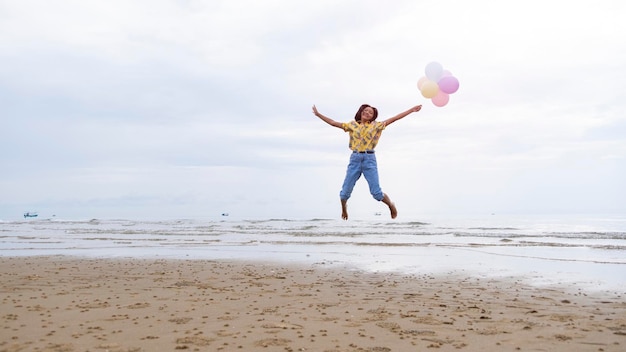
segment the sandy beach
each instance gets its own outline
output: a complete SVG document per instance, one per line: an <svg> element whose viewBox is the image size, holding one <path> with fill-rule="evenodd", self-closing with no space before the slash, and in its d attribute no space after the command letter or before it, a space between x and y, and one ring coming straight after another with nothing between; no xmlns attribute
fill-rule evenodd
<svg viewBox="0 0 626 352"><path fill-rule="evenodd" d="M536 287L515 279L508 280L454 275L412 275L364 272L355 269L332 267L322 262L311 265L286 265L277 263L240 261L84 258L67 256L0 257L1 283L0 305L1 309L0 351L231 351L236 350L291 351L411 351L431 349L443 351L623 351L626 347L626 300L618 293L588 293L576 288Z"/></svg>

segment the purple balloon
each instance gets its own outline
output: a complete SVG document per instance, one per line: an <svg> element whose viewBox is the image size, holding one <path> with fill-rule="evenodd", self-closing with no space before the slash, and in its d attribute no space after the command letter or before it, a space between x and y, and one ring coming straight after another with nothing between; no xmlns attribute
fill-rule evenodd
<svg viewBox="0 0 626 352"><path fill-rule="evenodd" d="M459 87L459 83L458 79L453 76L446 76L441 78L438 82L439 87L441 91L448 94L452 94L456 92L457 91Z"/></svg>

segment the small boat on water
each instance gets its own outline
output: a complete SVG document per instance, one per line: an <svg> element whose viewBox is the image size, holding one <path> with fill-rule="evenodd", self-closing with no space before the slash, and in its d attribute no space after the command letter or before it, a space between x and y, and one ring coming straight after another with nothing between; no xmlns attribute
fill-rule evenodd
<svg viewBox="0 0 626 352"><path fill-rule="evenodd" d="M36 212L25 212L23 216L25 217L23 218L31 218L38 217L38 213Z"/></svg>

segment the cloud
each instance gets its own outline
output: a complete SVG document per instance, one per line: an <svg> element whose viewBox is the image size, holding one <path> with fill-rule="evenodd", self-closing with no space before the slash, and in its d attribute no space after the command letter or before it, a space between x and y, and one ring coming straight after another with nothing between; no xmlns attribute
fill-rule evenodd
<svg viewBox="0 0 626 352"><path fill-rule="evenodd" d="M290 215L335 214L336 198L347 160L347 134L318 120L309 110L314 103L325 114L340 121L352 120L357 107L364 102L377 106L383 119L423 102L424 109L387 128L377 149L383 186L415 217L424 212L563 211L624 211L616 197L626 195L622 182L626 144L623 137L626 82L626 43L622 39L626 6L620 1L576 2L566 5L535 0L513 5L492 1L398 1L391 4L374 1L315 2L263 1L117 1L97 2L28 0L2 3L0 31L0 99L3 127L0 131L0 162L6 166L0 179L0 196L6 204L0 216L7 218L35 205L42 209L122 217L134 214L200 214L203 207L220 214L227 206L246 216L271 216L290 210ZM415 85L429 61L439 61L459 79L462 85L446 107L438 109L420 95ZM357 189L350 209L367 214L380 204L372 203L366 189Z"/></svg>

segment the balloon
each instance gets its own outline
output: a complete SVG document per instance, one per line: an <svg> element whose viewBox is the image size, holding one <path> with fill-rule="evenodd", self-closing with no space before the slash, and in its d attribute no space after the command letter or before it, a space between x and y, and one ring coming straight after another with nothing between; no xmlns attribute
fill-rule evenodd
<svg viewBox="0 0 626 352"><path fill-rule="evenodd" d="M427 80L427 81L423 83L421 91L422 95L426 98L431 98L435 96L436 96L439 91L439 87L436 82L429 80Z"/></svg>
<svg viewBox="0 0 626 352"><path fill-rule="evenodd" d="M445 93L452 94L456 92L458 90L459 86L459 81L453 76L446 76L441 78L438 82L439 89Z"/></svg>
<svg viewBox="0 0 626 352"><path fill-rule="evenodd" d="M428 64L427 65L425 69L426 76L432 81L436 82L440 79L443 72L443 68L442 65L437 62L432 62Z"/></svg>
<svg viewBox="0 0 626 352"><path fill-rule="evenodd" d="M421 91L424 83L429 80L428 79L428 78L424 76L422 77L421 77L418 81L417 85L419 90Z"/></svg>
<svg viewBox="0 0 626 352"><path fill-rule="evenodd" d="M435 106L439 107L443 107L444 106L448 103L449 99L449 94L446 93L440 90L431 100Z"/></svg>
<svg viewBox="0 0 626 352"><path fill-rule="evenodd" d="M426 98L430 99L435 106L442 107L446 105L449 101L449 95L455 93L459 88L459 82L457 78L453 76L451 72L443 68L442 65L437 62L431 62L426 65L425 72L427 76L419 78L417 85L422 95Z"/></svg>

